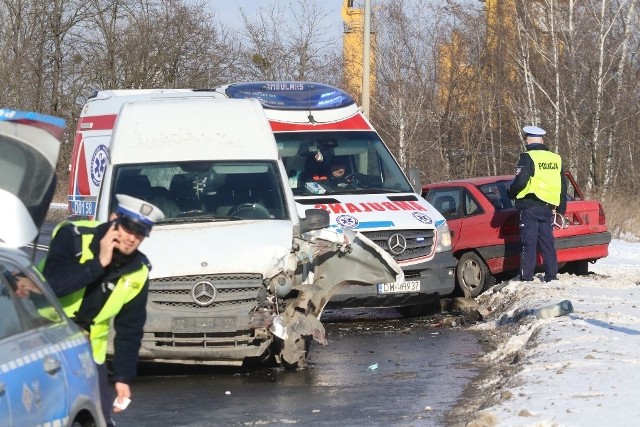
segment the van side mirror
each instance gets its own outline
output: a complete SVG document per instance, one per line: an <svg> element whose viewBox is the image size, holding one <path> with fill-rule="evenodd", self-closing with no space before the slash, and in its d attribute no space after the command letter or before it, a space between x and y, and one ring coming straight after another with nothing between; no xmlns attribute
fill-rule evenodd
<svg viewBox="0 0 640 427"><path fill-rule="evenodd" d="M422 186L420 180L420 171L416 168L411 167L413 168L409 168L408 172L408 176L410 183L417 194L421 194L422 188Z"/></svg>
<svg viewBox="0 0 640 427"><path fill-rule="evenodd" d="M303 233L328 227L330 224L330 217L329 212L323 209L309 209L305 211L306 218L301 218L300 223L301 233Z"/></svg>

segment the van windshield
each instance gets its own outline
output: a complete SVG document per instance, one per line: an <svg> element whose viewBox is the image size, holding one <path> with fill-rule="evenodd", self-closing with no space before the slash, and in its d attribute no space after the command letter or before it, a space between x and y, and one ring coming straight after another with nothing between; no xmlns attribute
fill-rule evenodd
<svg viewBox="0 0 640 427"><path fill-rule="evenodd" d="M121 165L114 169L111 211L115 206L115 194L127 194L147 201L159 207L165 215L165 221L184 219L207 221L213 219L289 219L281 181L276 162L268 161L199 161L197 162L181 162Z"/></svg>
<svg viewBox="0 0 640 427"><path fill-rule="evenodd" d="M294 194L299 196L316 195L380 192L413 192L413 189L389 151L375 132L365 131L348 131L342 132L329 131L325 132L296 132L276 133L275 135L280 155L287 171L289 184Z"/></svg>

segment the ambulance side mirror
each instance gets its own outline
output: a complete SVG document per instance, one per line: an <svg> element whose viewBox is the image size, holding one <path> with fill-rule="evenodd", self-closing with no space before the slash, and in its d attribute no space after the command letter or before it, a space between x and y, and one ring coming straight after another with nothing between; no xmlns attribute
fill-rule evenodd
<svg viewBox="0 0 640 427"><path fill-rule="evenodd" d="M421 194L422 188L422 186L420 180L420 171L416 168L411 167L413 168L409 168L408 172L408 176L410 183L417 194Z"/></svg>

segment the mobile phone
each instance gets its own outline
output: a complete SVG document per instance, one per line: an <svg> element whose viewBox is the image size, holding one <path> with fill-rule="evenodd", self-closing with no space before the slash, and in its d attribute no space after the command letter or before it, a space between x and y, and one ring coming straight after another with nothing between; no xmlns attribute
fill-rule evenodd
<svg viewBox="0 0 640 427"><path fill-rule="evenodd" d="M114 229L117 230L119 230L119 226L120 224L119 219L114 219L116 220L113 220Z"/></svg>

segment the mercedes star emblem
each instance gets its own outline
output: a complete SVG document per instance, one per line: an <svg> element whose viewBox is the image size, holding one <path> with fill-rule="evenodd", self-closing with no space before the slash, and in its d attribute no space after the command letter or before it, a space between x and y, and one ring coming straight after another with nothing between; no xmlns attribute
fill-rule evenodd
<svg viewBox="0 0 640 427"><path fill-rule="evenodd" d="M392 234L387 241L389 250L393 255L399 255L403 253L407 248L407 242L405 238L400 234Z"/></svg>
<svg viewBox="0 0 640 427"><path fill-rule="evenodd" d="M211 305L214 301L217 295L217 291L213 284L207 281L200 281L194 285L191 291L191 295L195 302L197 304L201 306L207 306Z"/></svg>

